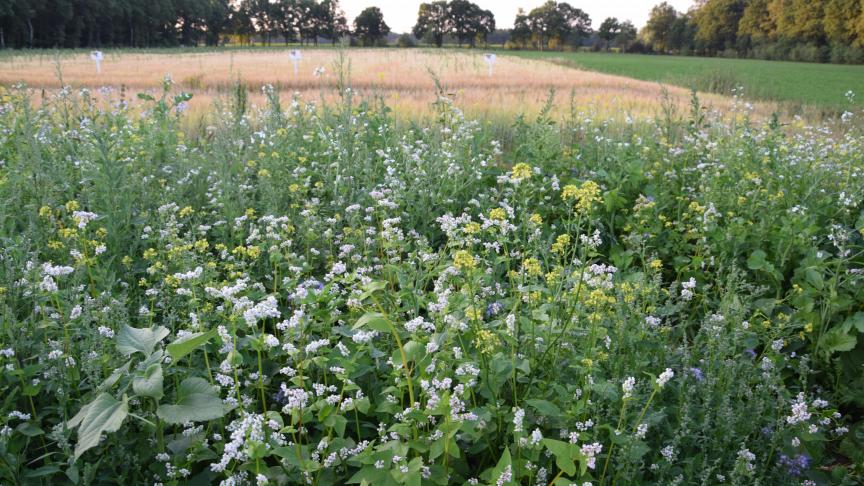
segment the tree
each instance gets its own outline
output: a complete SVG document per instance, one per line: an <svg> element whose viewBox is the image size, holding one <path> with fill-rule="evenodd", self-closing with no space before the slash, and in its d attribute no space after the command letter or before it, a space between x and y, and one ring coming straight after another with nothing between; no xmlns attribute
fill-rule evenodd
<svg viewBox="0 0 864 486"><path fill-rule="evenodd" d="M598 36L604 43L603 47L607 50L609 50L610 45L613 40L617 39L621 32L621 25L616 17L610 17L605 19L598 29Z"/></svg>
<svg viewBox="0 0 864 486"><path fill-rule="evenodd" d="M855 43L857 35L856 34L855 25L859 18L864 12L862 9L862 4L860 0L828 0L825 10L825 15L823 21L824 30L827 40L834 45L851 45Z"/></svg>
<svg viewBox="0 0 864 486"><path fill-rule="evenodd" d="M669 52L671 48L671 36L674 24L678 17L677 11L668 2L664 2L652 8L648 21L644 29L646 40L653 50L665 53Z"/></svg>
<svg viewBox="0 0 864 486"><path fill-rule="evenodd" d="M428 36L432 38L437 48L442 47L444 36L451 31L451 21L448 12L448 6L446 1L435 1L430 3L422 3L419 8L417 22L411 31L415 37L420 38Z"/></svg>
<svg viewBox="0 0 864 486"><path fill-rule="evenodd" d="M551 40L555 40L560 48L569 40L577 42L591 33L591 21L589 16L581 10L573 7L566 2L558 3L553 0L549 0L544 4L532 10L527 17L527 22L530 28L532 38L536 40L541 49L548 48Z"/></svg>
<svg viewBox="0 0 864 486"><path fill-rule="evenodd" d="M637 30L631 21L625 21L620 24L620 31L615 40L616 46L624 50L628 50L637 37Z"/></svg>
<svg viewBox="0 0 864 486"><path fill-rule="evenodd" d="M521 47L526 47L531 40L532 34L531 26L529 17L521 7L517 13L514 23L514 27L511 31L511 41L520 46Z"/></svg>
<svg viewBox="0 0 864 486"><path fill-rule="evenodd" d="M776 31L776 25L769 11L768 7L770 0L749 0L746 5L739 23L737 35L739 44L745 47L749 47L753 44L765 42L774 36Z"/></svg>
<svg viewBox="0 0 864 486"><path fill-rule="evenodd" d="M472 42L472 48L474 45L474 40L478 38L482 39L484 45L487 44L489 35L495 32L496 26L494 15L490 10L481 10L478 16L475 17L476 23L476 34Z"/></svg>
<svg viewBox="0 0 864 486"><path fill-rule="evenodd" d="M700 47L712 54L726 49L736 47L738 27L745 9L745 0L707 0L694 12L694 21L696 28L695 39Z"/></svg>
<svg viewBox="0 0 864 486"><path fill-rule="evenodd" d="M368 7L361 12L354 21L354 35L360 39L361 43L365 46L373 46L377 44L382 40L386 40L387 36L390 32L389 26L385 23L383 14L378 7Z"/></svg>
<svg viewBox="0 0 864 486"><path fill-rule="evenodd" d="M315 16L318 26L318 34L322 37L326 38L335 43L343 36L349 33L347 20L343 11L342 11L338 0L322 0L320 4L315 4L317 5ZM317 35L315 41L317 46Z"/></svg>

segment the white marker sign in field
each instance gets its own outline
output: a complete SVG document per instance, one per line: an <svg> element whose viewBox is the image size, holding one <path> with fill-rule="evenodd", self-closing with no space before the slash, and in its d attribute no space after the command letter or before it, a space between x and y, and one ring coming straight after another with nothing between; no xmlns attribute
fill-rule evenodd
<svg viewBox="0 0 864 486"><path fill-rule="evenodd" d="M488 70L490 78L493 74L493 69L497 58L496 54L492 53L487 53L483 55L486 62L488 66Z"/></svg>
<svg viewBox="0 0 864 486"><path fill-rule="evenodd" d="M95 50L90 53L90 58L95 62L96 68L97 73L101 73L101 62L103 59L103 54L101 51Z"/></svg>
<svg viewBox="0 0 864 486"><path fill-rule="evenodd" d="M293 64L295 77L298 73L299 63L302 58L301 51L297 50L292 50L289 52L289 56Z"/></svg>

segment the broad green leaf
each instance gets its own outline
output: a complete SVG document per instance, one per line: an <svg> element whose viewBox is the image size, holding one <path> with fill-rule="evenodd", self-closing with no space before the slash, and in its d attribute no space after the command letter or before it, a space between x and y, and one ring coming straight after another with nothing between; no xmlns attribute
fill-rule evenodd
<svg viewBox="0 0 864 486"><path fill-rule="evenodd" d="M195 333L182 337L167 345L166 349L168 353L175 362L189 354L199 347L206 343L211 339L217 335L218 330L214 328L211 331Z"/></svg>
<svg viewBox="0 0 864 486"><path fill-rule="evenodd" d="M71 428L78 427L78 441L75 448L74 460L78 459L84 452L98 444L102 433L109 433L118 430L128 414L128 401L125 394L122 401L117 400L107 393L101 393L94 401L82 408L77 415L66 424Z"/></svg>
<svg viewBox="0 0 864 486"><path fill-rule="evenodd" d="M766 258L767 254L761 250L755 250L750 256L747 261L747 265L749 269L753 270L757 270L763 268L766 264Z"/></svg>
<svg viewBox="0 0 864 486"><path fill-rule="evenodd" d="M177 403L173 405L160 405L156 414L163 420L170 424L182 424L188 422L195 422L212 420L222 417L226 412L226 408L217 394L215 388L202 378L192 377L184 380L179 386Z"/></svg>
<svg viewBox="0 0 864 486"><path fill-rule="evenodd" d="M530 399L525 402L531 406L539 412L542 416L547 417L557 417L561 415L561 410L554 404L546 400L538 399Z"/></svg>
<svg viewBox="0 0 864 486"><path fill-rule="evenodd" d="M160 326L153 328L133 328L124 324L120 330L117 343L118 351L125 355L130 355L136 352L142 352L146 357L150 355L157 344L169 334L169 330L167 328Z"/></svg>
<svg viewBox="0 0 864 486"><path fill-rule="evenodd" d="M133 380L133 389L136 395L144 397L151 397L158 401L163 397L163 372L160 364L151 364L142 375L136 375Z"/></svg>
<svg viewBox="0 0 864 486"><path fill-rule="evenodd" d="M550 452L555 456L557 467L563 471L569 476L574 476L576 472L575 460L577 457L574 445L553 439L543 439L543 443Z"/></svg>
<svg viewBox="0 0 864 486"><path fill-rule="evenodd" d="M126 362L123 366L115 369L112 373L103 383L99 385L98 390L100 391L104 391L111 388L122 377L128 373L132 362L131 360Z"/></svg>
<svg viewBox="0 0 864 486"><path fill-rule="evenodd" d="M848 318L844 322L844 327L850 329L853 327L859 332L864 333L864 312L858 312Z"/></svg>
<svg viewBox="0 0 864 486"><path fill-rule="evenodd" d="M821 348L830 355L836 352L848 352L855 348L857 344L857 336L848 334L839 328L835 328L823 335L820 344Z"/></svg>
<svg viewBox="0 0 864 486"><path fill-rule="evenodd" d="M355 324L352 328L357 329L365 327L381 332L390 332L390 326L386 317L382 313L365 313Z"/></svg>

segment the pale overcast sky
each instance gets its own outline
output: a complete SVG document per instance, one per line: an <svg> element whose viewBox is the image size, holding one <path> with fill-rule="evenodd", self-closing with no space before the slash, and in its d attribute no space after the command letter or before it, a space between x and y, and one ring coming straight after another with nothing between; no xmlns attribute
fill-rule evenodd
<svg viewBox="0 0 864 486"><path fill-rule="evenodd" d="M651 8L664 0L571 0L567 3L588 12L596 29L606 17L616 17L620 20L631 20L639 29L646 23ZM340 4L345 12L349 22L353 25L354 18L366 7L377 6L383 11L385 21L395 33L409 32L415 23L419 6L423 2L418 0L341 0ZM542 4L546 0L472 0L479 6L494 12L497 28L510 28L520 6L527 11ZM693 0L666 0L680 11L685 11L693 4Z"/></svg>

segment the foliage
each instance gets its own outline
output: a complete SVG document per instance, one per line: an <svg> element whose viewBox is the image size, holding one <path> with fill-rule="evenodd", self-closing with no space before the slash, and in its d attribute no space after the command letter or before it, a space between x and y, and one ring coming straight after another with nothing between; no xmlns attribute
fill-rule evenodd
<svg viewBox="0 0 864 486"><path fill-rule="evenodd" d="M387 35L390 33L390 28L384 21L383 15L379 8L375 7L368 7L362 11L354 21L354 28L353 35L359 38L364 46L373 46L379 44L382 40L386 42Z"/></svg>
<svg viewBox="0 0 864 486"><path fill-rule="evenodd" d="M172 95L168 79L161 95L142 94L134 103L111 92L64 89L35 102L25 87L0 93L0 304L1 476L4 483L89 484L563 484L568 483L857 484L861 479L864 337L862 171L861 109L852 104L842 121L813 128L752 120L742 100L728 116L706 111L694 95L691 113L615 123L577 111L564 120L517 118L504 146L481 123L468 120L444 95L436 101L436 119L422 126L396 126L386 107L357 101L347 89L338 104L317 105L295 98L283 104L275 87L264 87L268 105L246 109L246 98L218 104L206 130L183 131L185 94Z"/></svg>

